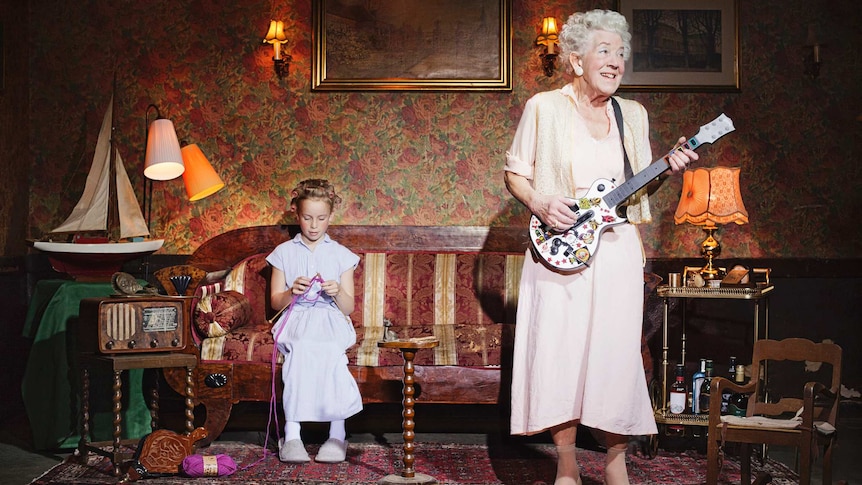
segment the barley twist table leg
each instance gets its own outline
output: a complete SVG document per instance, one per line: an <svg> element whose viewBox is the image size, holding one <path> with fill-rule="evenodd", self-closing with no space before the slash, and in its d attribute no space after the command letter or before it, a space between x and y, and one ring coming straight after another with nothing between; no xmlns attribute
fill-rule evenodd
<svg viewBox="0 0 862 485"><path fill-rule="evenodd" d="M193 382L193 367L186 367L185 392L185 427L186 435L190 435L194 430L194 404L193 397L194 399Z"/></svg>
<svg viewBox="0 0 862 485"><path fill-rule="evenodd" d="M115 370L113 374L113 404L112 408L113 414L113 457L112 461L114 466L114 476L120 476L120 452L121 448L122 418L121 411L122 413L122 370Z"/></svg>
<svg viewBox="0 0 862 485"><path fill-rule="evenodd" d="M431 348L438 345L438 341L424 342L420 343L407 341L398 341L396 342L378 342L379 347L397 348L401 351L404 361L403 389L402 412L402 434L404 442L403 447L404 454L403 459L404 469L400 475L388 475L379 481L378 485L416 484L425 485L438 484L437 480L430 476L416 472L414 468L415 458L415 412L414 408L415 402L415 370L413 362L417 351L422 348Z"/></svg>
<svg viewBox="0 0 862 485"><path fill-rule="evenodd" d="M90 376L88 367L82 367L81 413L81 433L78 446L76 453L82 463L86 464L88 455L87 445L90 435L90 415L89 411L90 387Z"/></svg>

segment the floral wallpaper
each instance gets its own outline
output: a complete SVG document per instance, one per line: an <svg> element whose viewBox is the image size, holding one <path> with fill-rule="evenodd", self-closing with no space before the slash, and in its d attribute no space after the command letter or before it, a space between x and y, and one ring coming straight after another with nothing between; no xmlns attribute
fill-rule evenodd
<svg viewBox="0 0 862 485"><path fill-rule="evenodd" d="M529 217L508 193L501 178L505 155L525 101L535 92L560 87L568 78L559 72L549 79L543 75L534 42L542 17L553 14L562 21L575 10L614 6L609 1L513 1L513 90L509 92L311 92L312 12L310 0L260 1L149 0L75 1L31 0L29 37L30 125L29 237L43 235L68 215L83 189L101 119L113 89L117 105L115 137L134 185L141 195L147 107L152 102L173 122L182 143L198 143L227 184L220 192L197 202L188 202L181 180L154 183L152 230L167 241L161 253L188 254L210 237L232 228L288 222L285 212L291 188L304 177L327 177L335 183L344 199L335 223L381 225L525 225ZM733 119L738 131L701 150L701 164L742 166L742 192L752 222L719 230L726 257L853 257L862 249L862 235L855 216L860 211L860 97L861 73L853 48L860 46L859 9L850 2L812 3L805 0L739 0L742 90L738 93L623 93L643 103L650 114L653 153L664 153L680 135L693 136L699 127L723 111ZM704 233L694 226L675 226L672 217L681 187L680 177L667 182L653 201L654 222L641 228L648 257L695 257ZM284 48L293 58L288 75L280 80L273 72L270 47L261 42L270 18L284 19L290 41ZM804 44L809 23L820 25L825 44L820 78L803 75Z"/></svg>

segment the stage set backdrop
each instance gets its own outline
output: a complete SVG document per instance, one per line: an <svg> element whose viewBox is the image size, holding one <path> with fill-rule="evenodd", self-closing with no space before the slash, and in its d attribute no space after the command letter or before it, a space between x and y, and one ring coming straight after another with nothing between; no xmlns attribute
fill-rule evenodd
<svg viewBox="0 0 862 485"><path fill-rule="evenodd" d="M6 255L23 254L23 238L42 236L69 214L82 190L101 121L116 76L116 140L134 185L141 194L147 105L154 103L174 123L181 141L198 144L228 185L218 193L195 203L187 200L181 180L154 183L152 232L167 240L161 254L188 254L207 239L230 228L285 222L291 188L302 178L328 177L345 199L334 223L389 225L525 225L529 217L507 193L502 176L505 154L526 100L535 92L561 87L569 78L559 70L550 78L543 74L535 42L543 16L554 16L562 23L572 11L616 6L615 1L512 1L512 89L508 91L386 91L312 92L313 4L310 0L248 0L212 2L181 0L65 2L30 0L26 41L11 36L22 29L5 19L7 63L25 68L26 88L21 88L21 72L6 72L5 104L16 94L27 97L29 154L0 166L0 176L27 190L25 235L8 226L21 220L19 206L3 204ZM701 166L741 166L742 191L751 224L720 229L725 258L810 257L837 258L856 257L862 249L862 230L856 219L860 211L860 67L854 49L860 44L859 11L852 1L738 0L740 90L733 92L629 92L622 95L641 101L649 111L653 152L657 156L723 112L733 119L737 131L701 150ZM681 178L674 178L654 197L654 223L642 229L648 257L695 257L704 232L693 226L675 226L672 217L681 191ZM289 73L281 79L274 74L271 46L261 43L271 18L284 20L288 41L283 50L292 56ZM821 37L822 68L816 80L804 72L809 26ZM339 0L344 7L369 10L387 8L390 2ZM6 146L3 158L23 154ZM718 6L732 0L713 0Z"/></svg>

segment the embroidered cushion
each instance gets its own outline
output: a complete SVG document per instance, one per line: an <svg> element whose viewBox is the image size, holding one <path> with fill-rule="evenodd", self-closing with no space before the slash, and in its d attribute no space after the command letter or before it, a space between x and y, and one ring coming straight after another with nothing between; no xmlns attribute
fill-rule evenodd
<svg viewBox="0 0 862 485"><path fill-rule="evenodd" d="M194 323L200 335L204 337L221 337L232 331L249 323L253 317L251 305L248 299L241 293L231 290L208 294L201 298L195 307Z"/></svg>

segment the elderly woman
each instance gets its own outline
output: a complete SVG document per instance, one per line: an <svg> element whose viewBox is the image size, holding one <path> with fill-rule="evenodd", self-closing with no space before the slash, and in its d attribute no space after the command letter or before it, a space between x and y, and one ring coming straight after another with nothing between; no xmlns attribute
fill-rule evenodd
<svg viewBox="0 0 862 485"><path fill-rule="evenodd" d="M643 305L643 250L636 225L620 224L602 232L600 246L587 269L565 273L545 264L528 250L521 278L515 341L511 406L511 433L529 435L549 430L558 451L556 484L581 484L574 446L578 423L603 434L607 452L604 481L609 485L628 484L625 455L629 436L657 433L640 354ZM536 94L527 102L506 159L505 181L510 193L548 226L564 231L576 222L572 198L583 196L596 178L625 180L624 148L635 174L652 163L645 107L634 101L616 98L621 106L625 144L621 139L611 98L620 85L631 48L627 20L616 11L594 10L570 16L560 34L561 62L574 77L564 88ZM679 149L667 157L670 169L628 201L627 218L632 223L647 222L650 217L647 197L669 174L681 171L698 156L689 149Z"/></svg>

